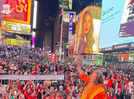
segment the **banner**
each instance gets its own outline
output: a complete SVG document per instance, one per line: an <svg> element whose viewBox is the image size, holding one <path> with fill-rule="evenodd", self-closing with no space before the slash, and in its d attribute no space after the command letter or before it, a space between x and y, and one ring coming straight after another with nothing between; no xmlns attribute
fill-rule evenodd
<svg viewBox="0 0 134 99"><path fill-rule="evenodd" d="M77 54L87 54L91 53L89 54L98 53L99 51L99 37L100 31L101 15L101 8L100 6L92 5L90 6L88 6L83 9L79 14L76 19L76 32L75 30L76 35L75 42L76 42L75 44L74 53Z"/></svg>
<svg viewBox="0 0 134 99"><path fill-rule="evenodd" d="M64 80L64 75L0 75L0 80Z"/></svg>
<svg viewBox="0 0 134 99"><path fill-rule="evenodd" d="M22 46L25 47L30 47L31 45L29 40L23 40L11 39L6 38L6 39L3 40L4 44L12 45L16 45L22 47Z"/></svg>
<svg viewBox="0 0 134 99"><path fill-rule="evenodd" d="M134 0L125 0L125 4L122 18L121 22L120 31L120 37L129 37L134 36L134 28L133 30L134 22Z"/></svg>
<svg viewBox="0 0 134 99"><path fill-rule="evenodd" d="M14 22L4 21L1 22L1 27L2 31L4 31L12 33L23 34L27 34L27 35L31 34L31 25L18 23Z"/></svg>
<svg viewBox="0 0 134 99"><path fill-rule="evenodd" d="M3 6L3 11L2 12L4 15L4 20L9 21L10 21L26 24L30 24L31 18L31 2L33 1L29 0L5 0L5 2Z"/></svg>

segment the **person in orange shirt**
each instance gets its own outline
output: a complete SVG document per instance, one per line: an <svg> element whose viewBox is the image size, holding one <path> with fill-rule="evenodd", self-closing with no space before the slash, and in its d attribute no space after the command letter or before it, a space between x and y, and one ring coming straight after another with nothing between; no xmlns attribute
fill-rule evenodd
<svg viewBox="0 0 134 99"><path fill-rule="evenodd" d="M89 78L86 74L84 74L80 67L80 64L79 66L78 64L77 69L80 74L80 77L86 84L85 88L84 88L80 99L107 99L107 96L105 87L103 83L103 76L102 72L98 71L100 70L94 70L91 74Z"/></svg>

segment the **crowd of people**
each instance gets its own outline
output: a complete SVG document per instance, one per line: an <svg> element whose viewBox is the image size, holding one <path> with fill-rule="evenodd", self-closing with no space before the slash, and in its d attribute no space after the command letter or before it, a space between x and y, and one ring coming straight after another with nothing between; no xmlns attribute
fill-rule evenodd
<svg viewBox="0 0 134 99"><path fill-rule="evenodd" d="M35 81L27 80L0 80L0 99L85 99L84 91L87 85L88 84L84 82L88 82L87 77L91 78L91 74L95 71L96 71L97 77L93 77L93 74L92 76L92 80L95 81L97 80L99 84L100 83L104 85L106 93L104 94L108 98L102 98L105 99L134 99L133 94L134 96L134 67L132 66L123 65L113 66L91 66L82 64L67 62L63 64L55 63L56 64L51 64L51 63L47 61L45 62L43 61L44 57L44 53L42 53L42 50L36 49L25 49L17 47L11 46L3 46L1 47L0 48L0 75L42 75L51 74L55 75L60 74L64 74L65 76L64 80L33 80ZM94 90L89 90L89 94L92 91ZM92 98L95 99L99 99L97 98Z"/></svg>
<svg viewBox="0 0 134 99"><path fill-rule="evenodd" d="M110 69L108 73L107 71L107 75L109 76L106 76L105 81L108 93L109 99L113 99L111 98L118 99L134 99L134 95L133 97L134 93L134 68L133 66L121 65L119 66L114 67L116 68L108 68Z"/></svg>
<svg viewBox="0 0 134 99"><path fill-rule="evenodd" d="M40 48L36 49L29 48L24 49L26 48L22 48L15 46L4 46L0 47L0 74L2 75L7 74L12 75L16 74L14 75L30 75L28 74L36 75L57 74L61 74L63 73L63 69L61 65L60 67L58 63L56 64L52 64L48 62L50 61L44 62L46 61L48 57L46 59L44 58L48 55L44 53L43 50L39 49Z"/></svg>

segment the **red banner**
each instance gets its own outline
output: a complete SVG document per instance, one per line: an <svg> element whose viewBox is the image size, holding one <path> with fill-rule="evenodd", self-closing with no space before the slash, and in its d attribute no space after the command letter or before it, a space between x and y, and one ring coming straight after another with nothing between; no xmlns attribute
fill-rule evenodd
<svg viewBox="0 0 134 99"><path fill-rule="evenodd" d="M5 2L3 6L4 20L10 21L17 22L25 24L30 24L31 14L31 0L5 0Z"/></svg>

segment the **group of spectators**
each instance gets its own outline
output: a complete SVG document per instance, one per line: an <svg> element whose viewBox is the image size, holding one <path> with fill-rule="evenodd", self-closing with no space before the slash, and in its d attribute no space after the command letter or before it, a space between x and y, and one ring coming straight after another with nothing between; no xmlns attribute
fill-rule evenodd
<svg viewBox="0 0 134 99"><path fill-rule="evenodd" d="M62 74L63 72L62 66L59 66L58 62L57 64L52 64L48 62L50 61L47 61L49 57L45 57L48 55L46 54L44 54L43 50L39 49L40 48L35 49L29 48L22 48L15 46L4 46L0 47L0 74L19 75L30 75L30 74L34 75L38 75L55 74Z"/></svg>
<svg viewBox="0 0 134 99"><path fill-rule="evenodd" d="M133 66L121 65L120 66L116 66L114 69L111 65L111 68L110 66L108 72L105 73L105 83L106 85L109 98L110 99L134 99L134 95L133 97L134 93L134 68Z"/></svg>
<svg viewBox="0 0 134 99"><path fill-rule="evenodd" d="M3 46L1 47L0 48L0 75L44 75L49 74L51 75L64 74L65 76L64 80L55 81L45 80L46 81L40 80L36 81L38 80L33 81L29 80L0 80L0 99L80 99L83 90L85 85L86 85L80 77L79 73L77 69L77 64L72 64L74 63L67 62L63 64L58 63L52 64L48 61L44 62L44 53L42 53L42 50L38 49L26 49L13 46ZM107 92L108 99L134 99L133 95L134 93L134 67L132 66L123 65L115 66L101 66L99 67L95 66L81 65L81 69L83 70L86 75L90 75L95 69L98 69L103 73L104 77L104 84L106 88Z"/></svg>

